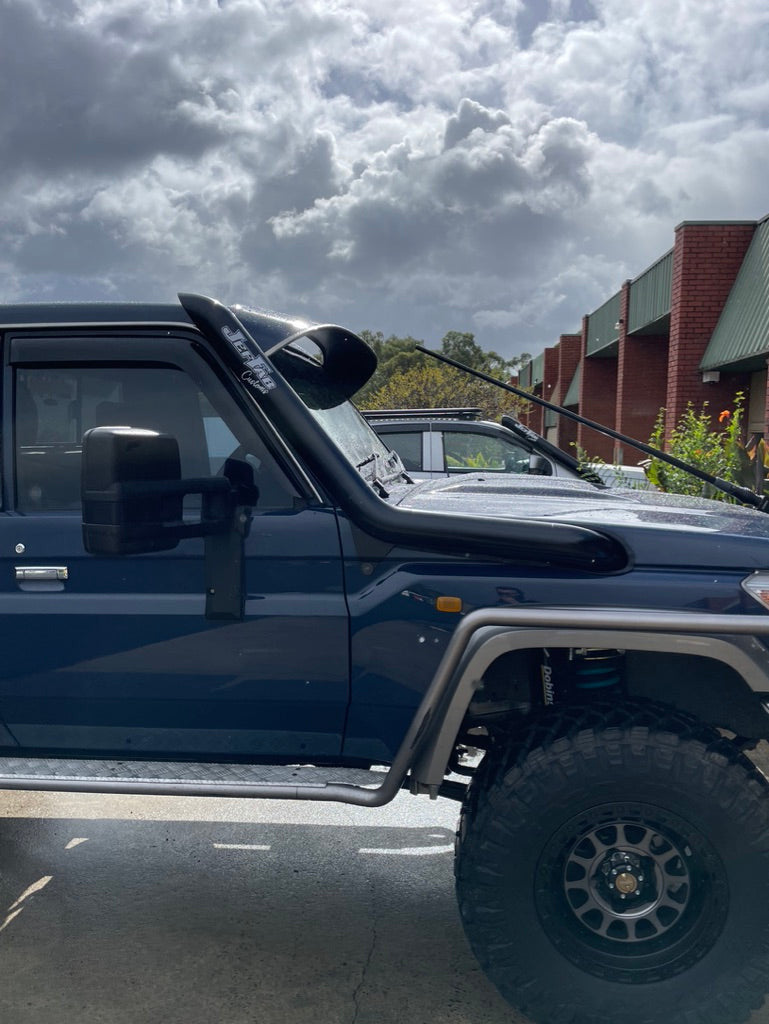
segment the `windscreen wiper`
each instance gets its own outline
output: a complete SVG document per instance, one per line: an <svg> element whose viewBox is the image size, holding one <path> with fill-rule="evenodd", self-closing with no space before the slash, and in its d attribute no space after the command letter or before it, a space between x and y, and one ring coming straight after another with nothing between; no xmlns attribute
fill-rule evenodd
<svg viewBox="0 0 769 1024"><path fill-rule="evenodd" d="M389 498L389 493L385 486L385 479L381 479L379 466L380 461L383 457L380 453L372 452L369 456L356 465L356 469L360 470L369 465L373 465L373 470L371 478L371 485L383 499Z"/></svg>
<svg viewBox="0 0 769 1024"><path fill-rule="evenodd" d="M586 464L581 462L569 453L558 447L510 415L501 415L500 420L501 424L529 443L535 451L548 456L555 461L565 465L583 479L590 483L602 488L606 488L607 484L596 471Z"/></svg>

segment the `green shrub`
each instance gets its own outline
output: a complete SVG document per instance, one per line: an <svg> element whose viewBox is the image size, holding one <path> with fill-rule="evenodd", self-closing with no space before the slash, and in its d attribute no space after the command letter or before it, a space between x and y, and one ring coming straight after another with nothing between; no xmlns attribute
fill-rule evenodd
<svg viewBox="0 0 769 1024"><path fill-rule="evenodd" d="M732 409L725 409L717 416L722 428L713 430L706 402L698 413L690 402L665 445L664 436L665 408L661 409L649 442L654 447L665 450L676 458L725 481L753 487L755 472L755 449L750 453L741 442L744 394L737 392ZM735 500L711 485L659 459L652 458L646 471L651 482L665 492L695 495L726 501Z"/></svg>

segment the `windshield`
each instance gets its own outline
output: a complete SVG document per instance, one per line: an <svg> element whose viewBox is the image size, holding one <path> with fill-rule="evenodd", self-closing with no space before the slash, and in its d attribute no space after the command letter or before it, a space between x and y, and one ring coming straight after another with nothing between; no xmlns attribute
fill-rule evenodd
<svg viewBox="0 0 769 1024"><path fill-rule="evenodd" d="M390 450L353 404L336 389L317 360L307 353L303 339L302 351L293 346L274 355L273 362L300 398L324 432L331 438L347 459L370 484L384 483L406 475L398 453Z"/></svg>

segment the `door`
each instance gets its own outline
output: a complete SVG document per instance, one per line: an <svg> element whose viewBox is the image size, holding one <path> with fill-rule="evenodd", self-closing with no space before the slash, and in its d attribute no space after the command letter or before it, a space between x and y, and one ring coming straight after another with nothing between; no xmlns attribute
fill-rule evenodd
<svg viewBox="0 0 769 1024"><path fill-rule="evenodd" d="M338 755L348 700L348 623L335 512L318 501L266 425L257 426L210 365L197 355L191 339L113 333L110 338L18 334L6 342L4 374L4 501L0 519L0 628L3 656L0 666L0 741L31 750L78 750L140 755L297 759ZM127 425L169 432L179 440L183 476L209 476L221 472L225 458L232 457L249 464L260 493L246 545L246 612L243 622L205 620L203 540L186 539L170 552L111 558L87 556L82 546L79 486L82 433L94 425Z"/></svg>

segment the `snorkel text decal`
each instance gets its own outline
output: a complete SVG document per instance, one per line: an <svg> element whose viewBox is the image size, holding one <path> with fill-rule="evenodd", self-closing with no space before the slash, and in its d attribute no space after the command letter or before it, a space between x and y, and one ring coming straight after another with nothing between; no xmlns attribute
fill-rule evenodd
<svg viewBox="0 0 769 1024"><path fill-rule="evenodd" d="M276 384L270 372L269 366L263 357L254 355L249 348L242 331L232 329L225 325L221 330L223 335L240 357L246 368L241 374L241 380L262 394L266 394L275 388Z"/></svg>

